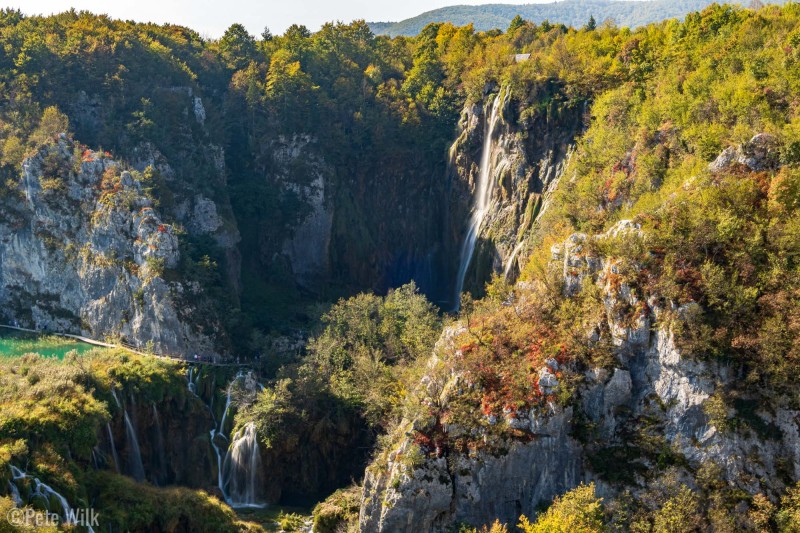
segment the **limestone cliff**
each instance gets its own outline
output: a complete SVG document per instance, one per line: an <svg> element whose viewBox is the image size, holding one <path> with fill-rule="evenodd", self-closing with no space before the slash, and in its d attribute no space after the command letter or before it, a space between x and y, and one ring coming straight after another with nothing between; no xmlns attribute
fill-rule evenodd
<svg viewBox="0 0 800 533"><path fill-rule="evenodd" d="M110 155L85 148L63 136L47 144L25 161L16 189L2 200L3 206L0 222L0 300L5 321L43 330L78 333L95 338L117 337L142 348L150 346L156 351L179 355L195 352L212 353L216 350L213 340L200 329L203 324L193 322L194 308L185 302L199 299L201 287L170 280L180 260L179 239L174 225L165 222L146 193L141 173L128 171Z"/></svg>
<svg viewBox="0 0 800 533"><path fill-rule="evenodd" d="M563 282L563 293L569 297L588 285L596 287L602 306L601 318L585 331L586 345L608 342L613 358L604 368L581 369L550 362L539 371L538 387L546 394L558 393L560 385L556 370L574 374L569 382L578 384L567 406L547 403L547 409L527 412L506 410L503 417L487 415L478 423L441 424L441 437L420 456L416 428L432 425L424 418L404 421L394 434L394 445L369 468L363 486L360 520L361 531L444 531L460 522L480 526L496 519L513 524L521 513L531 517L554 497L584 481L595 480L601 493L610 499L628 489L637 497L656 485L668 469L696 491L710 471L716 482L750 495L764 493L774 498L800 477L800 413L789 399L778 397L767 402L755 391L734 401L738 426L711 416L716 396L740 378L734 365L699 359L681 344L674 324L696 312L697 303L676 308L653 294L644 294L630 285L622 274L637 265L622 265L618 258L601 255L604 241L621 238L632 243L647 237L638 224L624 219L605 233L594 236L575 234L552 248L551 266ZM419 386L429 388L437 379L443 380L433 397L438 405L447 407L478 384L463 382L456 363L437 373L434 369L440 363L433 363ZM477 443L476 449L457 450L440 443L466 433ZM438 360L458 359L460 348L446 340L452 329L440 341ZM518 314L525 306L528 287L522 282L505 305L516 306Z"/></svg>
<svg viewBox="0 0 800 533"><path fill-rule="evenodd" d="M410 442L404 441L390 455L386 466L375 465L368 469L364 480L360 522L361 532L449 531L456 523L483 524L494 518L512 524L522 512L531 515L539 505L577 485L581 478L581 449L577 442L568 435L572 413L568 410L551 416L535 430L535 435L529 443L509 442L507 451L501 456L486 452L468 456L458 455L433 458L418 464L410 464L401 458L408 452Z"/></svg>

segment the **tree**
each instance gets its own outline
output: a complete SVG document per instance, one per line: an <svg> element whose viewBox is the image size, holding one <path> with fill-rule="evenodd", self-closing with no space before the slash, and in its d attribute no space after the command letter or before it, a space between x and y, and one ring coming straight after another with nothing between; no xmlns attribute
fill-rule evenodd
<svg viewBox="0 0 800 533"><path fill-rule="evenodd" d="M273 39L273 35L270 30L268 26L265 26L263 32L262 30L261 36L263 41L270 41Z"/></svg>
<svg viewBox="0 0 800 533"><path fill-rule="evenodd" d="M301 69L300 61L293 61L292 55L286 50L279 50L272 56L267 76L266 93L270 100L290 127L303 125L307 128L313 112L312 93L318 88L313 84L309 75Z"/></svg>
<svg viewBox="0 0 800 533"><path fill-rule="evenodd" d="M255 38L249 34L243 25L235 23L228 28L221 39L219 45L220 51L223 57L227 62L229 67L237 70L246 66L250 61L255 59L256 55L256 45Z"/></svg>
<svg viewBox="0 0 800 533"><path fill-rule="evenodd" d="M682 486L677 495L666 501L662 507L655 513L653 533L691 533L699 530L701 513L700 513L698 497L686 486Z"/></svg>
<svg viewBox="0 0 800 533"><path fill-rule="evenodd" d="M507 31L509 35L514 33L520 27L524 26L525 22L523 18L518 14L512 20Z"/></svg>
<svg viewBox="0 0 800 533"><path fill-rule="evenodd" d="M589 485L581 485L556 499L547 511L538 517L535 523L530 523L526 517L522 516L519 526L525 533L599 533L604 531L602 499L595 496L595 487L593 483Z"/></svg>
<svg viewBox="0 0 800 533"><path fill-rule="evenodd" d="M50 106L45 109L43 113L38 127L33 134L32 139L35 143L38 143L46 141L61 133L67 133L69 128L69 121L67 116L61 112L54 106Z"/></svg>
<svg viewBox="0 0 800 533"><path fill-rule="evenodd" d="M588 31L593 31L595 30L597 26L595 18L591 15L584 29Z"/></svg>

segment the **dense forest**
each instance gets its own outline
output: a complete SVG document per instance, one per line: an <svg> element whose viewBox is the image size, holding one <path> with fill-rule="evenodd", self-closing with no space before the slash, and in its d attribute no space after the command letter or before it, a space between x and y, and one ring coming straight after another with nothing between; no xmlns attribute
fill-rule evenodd
<svg viewBox="0 0 800 533"><path fill-rule="evenodd" d="M478 24L430 23L413 37L375 35L364 21L326 24L317 32L293 25L284 34L252 36L240 24L208 41L187 28L126 22L75 10L45 18L0 11L0 249L9 254L30 225L40 247L90 276L142 280L133 300L140 308L154 279L163 280L170 298L194 309L191 317L227 359L249 362L264 386L238 389L233 368L208 368L198 377L183 364L102 349L59 362L30 355L0 362L0 485L26 479L13 473L23 465L73 501L100 508L105 531L258 531L261 527L222 502L226 496L216 432L236 436L252 427L269 502L320 501L313 512L315 531L391 531L406 518L408 526L440 531L796 532L800 523L800 6L713 7L633 29L588 18L571 26L517 16L502 30L479 31ZM489 261L487 283L472 283L457 302L450 301L472 186L456 178L451 147L473 116L483 121L499 95L508 95L498 118L520 143L581 110L569 157L543 200L527 211L518 277ZM508 466L521 492L555 478L570 480L541 498L498 503L496 513L470 514L502 487L479 484L462 500L457 485L484 466L527 449L543 463L562 465L560 453L576 453L554 472L547 471L533 481ZM57 320L91 332L93 315L73 317L58 306L68 304L43 290L26 313L26 293L1 269L4 319L34 326L47 309ZM132 449L128 416L162 442L161 428L185 449L166 447L170 463L142 440L144 486L117 465L115 442ZM290 246L306 219L329 220L330 230L321 256L302 262ZM135 248L155 248L174 236L178 254L130 253L101 230L119 218ZM145 240L127 228L154 209L161 214ZM91 217L91 242L79 242L85 230L71 218L77 212ZM98 174L91 203L74 184ZM29 486L25 503L43 511L49 505ZM447 496L442 511L431 511L438 482ZM563 446L538 449L557 427ZM303 526L303 518L281 514L284 530ZM496 195L513 196L500 171ZM0 499L0 509L18 504L11 493Z"/></svg>

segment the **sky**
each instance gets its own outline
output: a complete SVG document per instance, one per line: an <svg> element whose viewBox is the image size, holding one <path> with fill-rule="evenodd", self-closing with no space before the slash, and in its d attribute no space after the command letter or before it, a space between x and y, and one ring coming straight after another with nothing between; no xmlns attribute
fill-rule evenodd
<svg viewBox="0 0 800 533"><path fill-rule="evenodd" d="M5 0L0 0L0 7L20 9L25 14L51 14L65 11L71 8L107 14L113 18L130 19L142 22L173 23L189 27L208 37L218 38L230 24L237 22L244 24L252 35L260 35L266 25L274 35L281 34L290 25L294 23L305 25L314 32L325 22L341 20L346 23L356 19L364 19L368 21L396 21L415 16L423 12L449 5L497 3L522 4L541 3L553 0L274 0Z"/></svg>

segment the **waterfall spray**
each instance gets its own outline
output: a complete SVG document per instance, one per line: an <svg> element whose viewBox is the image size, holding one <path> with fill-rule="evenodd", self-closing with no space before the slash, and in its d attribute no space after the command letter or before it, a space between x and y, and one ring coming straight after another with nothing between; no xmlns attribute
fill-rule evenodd
<svg viewBox="0 0 800 533"><path fill-rule="evenodd" d="M474 205L472 215L469 222L467 233L461 248L458 271L456 281L454 299L456 311L460 308L460 299L469 265L472 259L483 221L489 210L494 186L492 152L493 136L501 105L505 98L502 91L494 99L489 117L485 120L483 144L478 179L474 195Z"/></svg>

